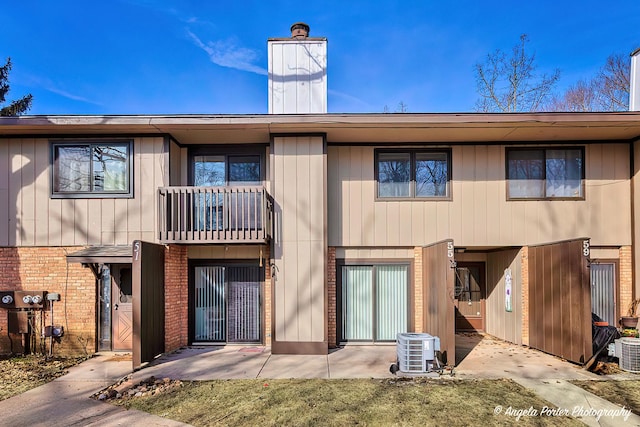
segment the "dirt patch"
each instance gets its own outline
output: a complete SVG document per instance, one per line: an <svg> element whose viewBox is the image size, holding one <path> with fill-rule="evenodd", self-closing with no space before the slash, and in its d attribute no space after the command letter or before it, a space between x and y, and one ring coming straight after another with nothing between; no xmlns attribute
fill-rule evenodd
<svg viewBox="0 0 640 427"><path fill-rule="evenodd" d="M25 392L31 389L46 383L67 373L69 367L73 366L87 359L86 357L72 358L67 358L57 357L50 360L44 356L30 355L26 356L6 358L0 361L0 401Z"/></svg>
<svg viewBox="0 0 640 427"><path fill-rule="evenodd" d="M516 418L518 413L534 408L540 412L542 408L554 406L510 380L472 380L408 378L393 379L305 380L228 380L175 383L172 389L135 397L138 392L129 398L111 400L116 404L145 411L157 415L197 426L222 425L292 425L320 425L331 426L354 425L422 425L426 426L509 425L517 421L521 426L560 425L583 425L578 421L569 417L523 416Z"/></svg>
<svg viewBox="0 0 640 427"><path fill-rule="evenodd" d="M572 381L572 383L606 400L631 410L635 414L640 415L640 379L638 380L606 381L596 380Z"/></svg>
<svg viewBox="0 0 640 427"><path fill-rule="evenodd" d="M130 353L126 353L122 354L116 354L111 357L108 361L113 361L117 362L124 361L132 361L132 354Z"/></svg>
<svg viewBox="0 0 640 427"><path fill-rule="evenodd" d="M154 396L172 391L183 386L182 381L176 380L172 380L168 378L158 379L152 376L145 380L135 384L131 383L130 374L118 382L98 392L91 396L92 398L103 401L122 401L142 397Z"/></svg>

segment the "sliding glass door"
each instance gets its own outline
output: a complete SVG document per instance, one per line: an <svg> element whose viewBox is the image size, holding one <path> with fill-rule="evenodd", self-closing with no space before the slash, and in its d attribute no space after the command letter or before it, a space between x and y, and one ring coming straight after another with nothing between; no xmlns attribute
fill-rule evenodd
<svg viewBox="0 0 640 427"><path fill-rule="evenodd" d="M408 331L408 265L390 264L365 266L361 265L350 265L342 267L341 276L341 341L392 341L396 339L396 333Z"/></svg>
<svg viewBox="0 0 640 427"><path fill-rule="evenodd" d="M260 342L261 315L260 310L261 269L256 266L196 266L194 274L194 342Z"/></svg>

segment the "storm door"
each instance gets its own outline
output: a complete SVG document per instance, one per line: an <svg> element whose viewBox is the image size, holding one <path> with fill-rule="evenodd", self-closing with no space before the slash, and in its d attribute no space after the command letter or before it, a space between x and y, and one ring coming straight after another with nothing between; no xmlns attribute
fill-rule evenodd
<svg viewBox="0 0 640 427"><path fill-rule="evenodd" d="M456 271L456 296L455 300L456 310L456 330L463 331L467 330L484 331L485 327L484 317L485 313L485 268L484 263L469 263L459 262Z"/></svg>
<svg viewBox="0 0 640 427"><path fill-rule="evenodd" d="M612 262L600 262L596 261L591 263L590 267L591 289L592 312L612 326L617 326L616 305L616 264Z"/></svg>

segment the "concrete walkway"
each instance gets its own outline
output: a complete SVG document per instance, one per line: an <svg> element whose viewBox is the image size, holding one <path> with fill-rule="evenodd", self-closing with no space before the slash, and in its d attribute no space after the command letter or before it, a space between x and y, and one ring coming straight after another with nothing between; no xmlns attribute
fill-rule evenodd
<svg viewBox="0 0 640 427"><path fill-rule="evenodd" d="M71 369L69 374L23 394L0 402L1 424L15 426L138 426L178 426L183 424L135 410L128 410L92 399L91 395L131 374L129 380L132 385L150 377L186 380L242 379L257 378L393 378L389 368L396 358L394 345L366 346L353 345L331 351L328 355L295 356L291 355L272 355L266 347L210 346L194 346L164 355L141 370L131 373L131 359L112 354L101 354ZM575 379L600 380L604 378L588 372L575 365L535 350L513 345L485 336L460 334L456 338L457 353L461 356L453 378L510 378L589 426L640 426L640 417L621 413L619 407L573 385L569 381ZM639 375L619 374L605 379L640 379ZM529 408L512 408L524 410Z"/></svg>
<svg viewBox="0 0 640 427"><path fill-rule="evenodd" d="M135 410L129 410L91 399L92 394L119 380L131 372L131 359L106 354L97 356L70 369L68 374L39 387L0 402L0 424L14 427L27 426L123 426L179 426L185 424L159 417Z"/></svg>
<svg viewBox="0 0 640 427"><path fill-rule="evenodd" d="M255 378L321 378L325 379L336 378L393 378L388 368L396 361L395 346L391 345L379 346L354 346L333 350L327 355L272 355L269 348L262 347L212 346L196 346L183 349L163 356L147 367L134 373L131 382L136 383L151 376L158 378L167 378L185 380L244 379Z"/></svg>

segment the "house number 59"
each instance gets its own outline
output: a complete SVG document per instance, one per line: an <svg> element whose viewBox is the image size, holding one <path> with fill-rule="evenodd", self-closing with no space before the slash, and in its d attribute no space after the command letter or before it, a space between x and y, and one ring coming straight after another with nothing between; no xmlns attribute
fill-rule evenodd
<svg viewBox="0 0 640 427"><path fill-rule="evenodd" d="M584 240L583 243L583 254L586 258L587 257L590 255L590 244L588 240Z"/></svg>

